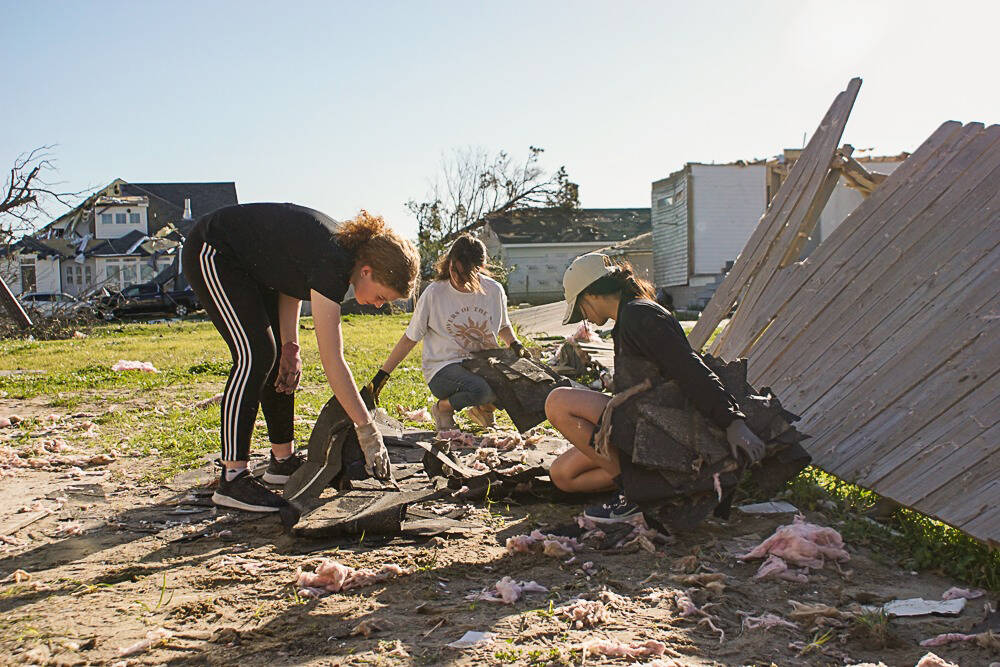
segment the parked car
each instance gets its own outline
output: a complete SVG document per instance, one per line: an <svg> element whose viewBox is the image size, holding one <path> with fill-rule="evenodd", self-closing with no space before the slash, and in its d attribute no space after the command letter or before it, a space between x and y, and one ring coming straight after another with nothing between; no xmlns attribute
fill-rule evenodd
<svg viewBox="0 0 1000 667"><path fill-rule="evenodd" d="M79 299L72 295L61 292L28 292L17 297L27 313L31 316L49 317L62 316L76 316L93 314L94 306L92 302Z"/></svg>
<svg viewBox="0 0 1000 667"><path fill-rule="evenodd" d="M151 282L130 286L118 292L100 298L96 306L103 318L109 320L128 315L137 315L151 313L172 313L182 317L201 308L196 295L190 288L172 291L166 290L159 283Z"/></svg>

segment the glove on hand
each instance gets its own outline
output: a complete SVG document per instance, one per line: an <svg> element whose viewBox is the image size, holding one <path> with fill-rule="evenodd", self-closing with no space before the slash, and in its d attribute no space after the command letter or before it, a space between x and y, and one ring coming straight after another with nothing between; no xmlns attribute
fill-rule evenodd
<svg viewBox="0 0 1000 667"><path fill-rule="evenodd" d="M366 471L378 480L391 480L391 468L388 453L381 435L373 421L355 427L361 449L366 461Z"/></svg>
<svg viewBox="0 0 1000 667"><path fill-rule="evenodd" d="M765 445L747 425L743 419L736 419L730 423L726 430L726 435L734 458L739 458L739 454L742 452L748 464L752 464L762 459L765 453Z"/></svg>
<svg viewBox="0 0 1000 667"><path fill-rule="evenodd" d="M302 371L302 365L299 344L291 342L287 342L282 345L277 375L274 385L277 393L293 394L299 385Z"/></svg>
<svg viewBox="0 0 1000 667"><path fill-rule="evenodd" d="M371 394L374 404L378 405L380 392L387 383L390 376L391 375L380 368L367 386L368 389Z"/></svg>
<svg viewBox="0 0 1000 667"><path fill-rule="evenodd" d="M530 353L523 345L520 341L515 340L510 344L509 348L516 353L518 357L523 358L529 358L531 357Z"/></svg>

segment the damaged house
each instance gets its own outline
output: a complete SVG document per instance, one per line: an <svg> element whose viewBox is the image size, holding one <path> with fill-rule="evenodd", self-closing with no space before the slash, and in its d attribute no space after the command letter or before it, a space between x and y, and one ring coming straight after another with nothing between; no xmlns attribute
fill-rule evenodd
<svg viewBox="0 0 1000 667"><path fill-rule="evenodd" d="M707 304L759 222L769 203L801 153L801 149L788 149L774 160L717 164L688 163L665 178L651 183L651 218L654 264L654 285L671 293L677 306L701 309ZM833 189L811 237L802 250L804 258L862 202L864 196L905 160L906 154L892 157L861 157L854 162L864 166L858 170L846 170Z"/></svg>
<svg viewBox="0 0 1000 667"><path fill-rule="evenodd" d="M88 197L78 206L50 223L33 235L24 237L7 249L4 276L14 294L33 292L86 295L103 288L114 291L156 279L163 283L177 277L181 244L197 218L218 208L238 204L235 183L131 183L117 179Z"/></svg>
<svg viewBox="0 0 1000 667"><path fill-rule="evenodd" d="M563 296L562 277L566 268L577 256L632 239L650 231L650 208L601 208L589 209L543 208L521 210L490 219L480 233L490 255L500 259L504 265L512 268L507 280L507 292L511 303L528 302L538 304L561 300Z"/></svg>

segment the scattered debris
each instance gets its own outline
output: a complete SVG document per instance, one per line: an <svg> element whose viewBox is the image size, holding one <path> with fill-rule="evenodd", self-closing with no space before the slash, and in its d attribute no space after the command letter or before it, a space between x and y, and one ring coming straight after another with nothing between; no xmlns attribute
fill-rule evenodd
<svg viewBox="0 0 1000 667"><path fill-rule="evenodd" d="M764 558L770 554L779 558L781 562L768 559L758 571L757 578L762 578L772 573L778 576L787 569L787 562L801 567L819 569L823 567L826 558L836 562L844 562L849 560L850 556L844 548L843 540L840 534L832 528L820 526L806 522L803 516L797 515L791 525L780 526L775 533L745 555L738 557L742 560ZM788 575L794 577L793 581L803 581L801 572Z"/></svg>
<svg viewBox="0 0 1000 667"><path fill-rule="evenodd" d="M941 646L957 642L973 642L980 647L996 651L1000 650L1000 636L990 631L972 634L956 633L944 633L920 642L920 646L925 647L932 647Z"/></svg>
<svg viewBox="0 0 1000 667"><path fill-rule="evenodd" d="M213 396L202 400L195 403L193 407L196 409L203 409L211 406L220 404L224 396L224 393L219 393Z"/></svg>
<svg viewBox="0 0 1000 667"><path fill-rule="evenodd" d="M916 663L915 667L960 667L959 665L943 659L931 652L930 652L921 657L920 660Z"/></svg>
<svg viewBox="0 0 1000 667"><path fill-rule="evenodd" d="M378 570L367 568L356 568L345 565L334 559L323 559L318 565L315 573L304 572L299 569L296 580L297 585L307 591L303 594L311 595L316 592L307 589L321 589L327 592L339 592L370 585L395 577L410 574L409 570L394 564L385 564Z"/></svg>
<svg viewBox="0 0 1000 667"><path fill-rule="evenodd" d="M423 423L433 422L433 417L425 406L418 409L408 410L403 405L397 405L397 411L402 418L412 421Z"/></svg>
<svg viewBox="0 0 1000 667"><path fill-rule="evenodd" d="M495 637L494 633L475 631L467 631L461 638L446 645L453 648L468 648L479 645L490 644L494 641Z"/></svg>
<svg viewBox="0 0 1000 667"><path fill-rule="evenodd" d="M799 510L793 505L785 501L773 501L769 502L765 502L738 506L737 509L744 514L758 515L764 515L788 513L798 513Z"/></svg>
<svg viewBox="0 0 1000 667"><path fill-rule="evenodd" d="M508 538L505 544L508 553L542 553L548 556L560 558L570 556L576 551L582 549L582 545L574 538L542 533L536 529L528 535L519 535Z"/></svg>
<svg viewBox="0 0 1000 667"><path fill-rule="evenodd" d="M978 589L966 589L958 587L951 587L942 594L941 599L944 600L951 600L960 598L969 599L977 599L985 595L985 591Z"/></svg>
<svg viewBox="0 0 1000 667"><path fill-rule="evenodd" d="M660 656L666 652L666 645L656 640L648 640L644 642L635 642L627 644L615 640L599 639L582 644L582 653L584 663L588 655L611 657L636 658Z"/></svg>
<svg viewBox="0 0 1000 667"><path fill-rule="evenodd" d="M799 583L804 583L808 582L808 568L798 569L792 569L788 568L787 563L781 558L771 553L766 560L760 567L754 577L755 579L776 578Z"/></svg>
<svg viewBox="0 0 1000 667"><path fill-rule="evenodd" d="M474 593L466 596L466 600L478 601L501 602L505 604L513 604L524 594L534 592L548 592L547 588L534 581L516 581L506 575L496 583L492 589L485 589L479 593Z"/></svg>
<svg viewBox="0 0 1000 667"><path fill-rule="evenodd" d="M959 615L965 607L966 600L963 596L939 601L920 598L914 598L890 601L883 605L883 610L889 617L904 617L928 615L932 614L952 616Z"/></svg>
<svg viewBox="0 0 1000 667"><path fill-rule="evenodd" d="M743 615L742 630L765 629L770 629L776 627L786 627L798 630L799 626L795 623L789 621L778 615L769 612L759 616L754 616L747 612L738 612Z"/></svg>
<svg viewBox="0 0 1000 667"><path fill-rule="evenodd" d="M365 619L360 622L350 631L349 636L362 636L367 638L373 633L382 631L388 629L392 625L385 621L376 619Z"/></svg>
<svg viewBox="0 0 1000 667"><path fill-rule="evenodd" d="M152 373L158 373L158 370L153 366L151 362L145 362L126 360L120 360L111 367L112 371L120 372L125 371L138 371Z"/></svg>
<svg viewBox="0 0 1000 667"><path fill-rule="evenodd" d="M697 586L702 587L715 594L721 594L725 588L726 575L722 573L701 573L697 574L670 575L669 579L674 582L686 586Z"/></svg>
<svg viewBox="0 0 1000 667"><path fill-rule="evenodd" d="M163 628L157 628L146 633L146 638L128 646L118 649L118 657L124 657L143 652L154 646L164 642L173 636L172 632Z"/></svg>
<svg viewBox="0 0 1000 667"><path fill-rule="evenodd" d="M579 599L573 599L553 611L567 618L572 626L577 629L591 628L608 620L607 609L602 601Z"/></svg>
<svg viewBox="0 0 1000 667"><path fill-rule="evenodd" d="M849 611L843 611L823 603L804 603L789 599L789 603L794 609L788 616L792 621L801 622L807 627L817 626L842 627L849 621L856 617L857 613Z"/></svg>
<svg viewBox="0 0 1000 667"><path fill-rule="evenodd" d="M22 569L18 569L0 581L0 583L17 583L17 584L30 581L32 578L32 574Z"/></svg>
<svg viewBox="0 0 1000 667"><path fill-rule="evenodd" d="M72 337L75 339L86 339L87 335L79 330L75 330L73 333Z"/></svg>

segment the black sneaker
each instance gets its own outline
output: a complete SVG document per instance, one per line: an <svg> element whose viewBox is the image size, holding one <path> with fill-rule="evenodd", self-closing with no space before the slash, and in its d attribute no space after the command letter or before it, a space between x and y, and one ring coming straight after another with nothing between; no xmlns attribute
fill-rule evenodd
<svg viewBox="0 0 1000 667"><path fill-rule="evenodd" d="M617 498L608 503L598 506L587 508L584 512L585 517L597 523L612 523L623 522L641 513L638 506L628 501L624 494L620 494Z"/></svg>
<svg viewBox="0 0 1000 667"><path fill-rule="evenodd" d="M213 503L220 506L255 512L277 512L287 505L286 501L268 489L258 480L250 474L249 470L244 470L230 481L226 481L224 470L218 488L212 496Z"/></svg>
<svg viewBox="0 0 1000 667"><path fill-rule="evenodd" d="M280 485L284 485L288 479L302 464L303 460L299 455L294 453L289 457L282 461L278 461L272 452L270 455L269 463L262 477L263 481L270 484Z"/></svg>

